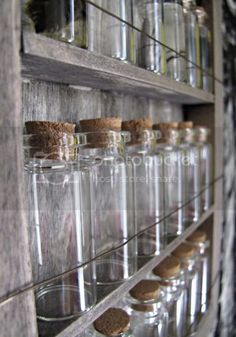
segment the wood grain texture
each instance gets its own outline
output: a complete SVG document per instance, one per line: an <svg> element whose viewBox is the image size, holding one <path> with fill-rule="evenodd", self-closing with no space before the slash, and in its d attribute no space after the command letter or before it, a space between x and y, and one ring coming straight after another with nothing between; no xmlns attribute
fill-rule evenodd
<svg viewBox="0 0 236 337"><path fill-rule="evenodd" d="M38 336L34 306L34 297L32 291L28 291L10 299L0 304L0 322L1 326L0 331L0 337L34 337Z"/></svg>
<svg viewBox="0 0 236 337"><path fill-rule="evenodd" d="M104 90L113 90L125 93L161 99L166 99L170 101L185 104L209 103L213 102L214 97L210 94L198 89L191 88L183 83L174 81L164 76L159 76L146 70L100 55L54 40L32 33L24 32L23 40L22 69L23 75L29 78L33 78L60 83L76 85L81 85Z"/></svg>
<svg viewBox="0 0 236 337"><path fill-rule="evenodd" d="M31 271L28 247L28 239L24 214L23 199L23 163L22 148L21 93L20 70L20 60L19 56L20 44L20 19L19 15L20 11L19 2L15 0L5 0L0 2L0 19L2 30L0 37L1 48L0 53L0 81L1 85L0 96L1 105L0 112L0 152L1 164L0 183L1 187L0 198L0 221L1 225L0 246L0 267L2 271L0 274L0 299L3 299L13 292L17 291L31 282Z"/></svg>

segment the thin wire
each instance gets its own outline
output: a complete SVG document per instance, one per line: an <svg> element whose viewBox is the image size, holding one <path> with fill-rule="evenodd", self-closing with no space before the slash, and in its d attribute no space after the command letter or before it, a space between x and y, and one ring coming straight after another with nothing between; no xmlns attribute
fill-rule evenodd
<svg viewBox="0 0 236 337"><path fill-rule="evenodd" d="M216 81L222 84L223 84L223 81L217 78L215 75L204 69L200 66L190 60L174 49L168 46L162 42L156 39L152 36L147 33L143 30L136 27L127 21L112 13L96 4L89 0L82 0L82 1L95 7L106 14L107 14L112 17L123 23L124 23L131 28L139 32L144 34L149 38L155 42L159 44L164 47L173 52L178 56L184 59L189 63L193 65L204 73L211 77Z"/></svg>
<svg viewBox="0 0 236 337"><path fill-rule="evenodd" d="M160 224L162 222L167 219L178 211L184 208L194 200L200 196L203 192L211 186L212 186L224 176L222 175L212 181L212 182L209 186L205 188L197 195L193 198L191 199L182 206L177 208L173 211L167 215L165 216L156 223L153 224L149 226L143 230L138 232L132 236L128 238L125 242L105 252L100 254L86 262L85 262L57 275L40 282L34 284L30 283L26 285L22 288L21 289L14 292L11 292L11 295L10 295L0 298L0 303L7 300L17 296L27 291L32 290L37 290L39 287L46 286L51 282L58 281L60 278L68 276L76 271L80 268L82 268L86 266L90 263L94 262L99 259L112 253L117 251L128 244L130 242L141 235Z"/></svg>

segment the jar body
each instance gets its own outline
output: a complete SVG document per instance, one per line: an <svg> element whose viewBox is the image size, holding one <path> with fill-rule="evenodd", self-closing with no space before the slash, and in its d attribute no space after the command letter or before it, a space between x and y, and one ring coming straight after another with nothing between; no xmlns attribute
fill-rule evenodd
<svg viewBox="0 0 236 337"><path fill-rule="evenodd" d="M130 277L136 272L137 266L137 237L127 243L128 239L136 234L136 226L134 198L134 184L133 180L134 172L132 161L126 158L121 142L113 142L103 146L99 146L100 137L105 137L99 133L91 134L93 143L83 150L82 154L91 159L94 160L92 184L91 189L92 197L92 219L94 227L95 249L96 255L105 254L96 260L96 264L97 284L101 285L122 282ZM112 136L120 136L120 133L111 132Z"/></svg>
<svg viewBox="0 0 236 337"><path fill-rule="evenodd" d="M184 214L184 221L186 225L190 224L198 221L202 213L201 190L201 178L200 167L201 163L200 148L199 146L193 144L183 143L181 146L183 156L182 163L183 161L184 181L183 190L184 196L184 201L186 204Z"/></svg>
<svg viewBox="0 0 236 337"><path fill-rule="evenodd" d="M161 153L155 153L150 148L140 144L141 145L133 145L128 147L128 154L133 164L134 168L135 194L136 207L135 209L137 225L137 232L146 231L138 236L138 253L139 257L144 257L158 255L165 245L165 233L163 221L159 221L164 218L164 195L163 172L163 161ZM152 227L156 222L158 224ZM152 226L150 229L146 229L150 226Z"/></svg>
<svg viewBox="0 0 236 337"><path fill-rule="evenodd" d="M187 331L191 331L192 332L196 331L196 327L198 322L201 302L200 301L200 295L199 297L201 286L201 280L199 272L200 272L200 263L198 255L194 255L194 257L185 260L184 258L181 262L183 270L185 275L185 283L187 298L186 322L186 327Z"/></svg>
<svg viewBox="0 0 236 337"><path fill-rule="evenodd" d="M213 203L213 188L211 184L212 184L213 178L213 164L212 151L212 147L210 143L201 143L200 146L201 170L200 168L201 174L201 187L203 192L202 193L202 206L204 211L208 210L211 206Z"/></svg>
<svg viewBox="0 0 236 337"><path fill-rule="evenodd" d="M164 298L147 301L139 301L132 298L128 295L126 300L127 304L125 308L130 316L131 318L131 329L133 333L133 336L137 337L141 337L145 336L150 337L167 337L168 327L168 313L165 307L163 302Z"/></svg>
<svg viewBox="0 0 236 337"><path fill-rule="evenodd" d="M200 67L200 33L196 14L193 10L184 8L184 13L185 24L186 44L186 51L187 59L194 63ZM194 65L187 61L187 83L193 87L201 88L201 70Z"/></svg>
<svg viewBox="0 0 236 337"><path fill-rule="evenodd" d="M25 11L29 17L30 17L34 24L36 32L58 40L71 43L83 48L87 48L86 27L86 4L81 0L70 0L72 1L62 0L58 1L56 0L42 1L40 2L36 0L28 0L25 5Z"/></svg>
<svg viewBox="0 0 236 337"><path fill-rule="evenodd" d="M177 146L167 145L163 144L159 144L156 149L160 150L163 154L164 166L164 180L165 210L165 214L170 215L165 221L166 232L167 242L171 241L175 237L183 233L185 227L184 222L184 211L183 207L184 199L184 173L182 159L183 154L181 149Z"/></svg>
<svg viewBox="0 0 236 337"><path fill-rule="evenodd" d="M134 54L133 33L133 29L126 24L90 4L87 4L87 9L88 17L87 21L88 31L88 49L91 51L121 60L125 62L133 62ZM99 0L95 0L94 3L123 20L132 23L131 6L131 0L119 0L115 1Z"/></svg>
<svg viewBox="0 0 236 337"><path fill-rule="evenodd" d="M211 75L212 75L212 71L211 52L212 45L211 42L211 34L206 25L201 24L200 27L200 44L201 56L202 76L202 84L203 90L210 92L214 91L213 90L212 85L213 87L213 83Z"/></svg>
<svg viewBox="0 0 236 337"><path fill-rule="evenodd" d="M152 275L151 278L158 280L160 283L164 294L163 303L167 310L168 314L168 319L167 336L180 337L184 336L185 327L186 307L186 301L187 297L183 287L183 283L185 280L183 273L182 273L177 276L172 278L167 279L163 279Z"/></svg>
<svg viewBox="0 0 236 337"><path fill-rule="evenodd" d="M58 160L29 159L25 163L25 182L28 208L29 236L31 243L31 253L33 280L35 284L68 271L79 266L75 273L60 277L55 281L50 282L36 291L36 304L38 317L47 320L62 320L79 315L88 310L96 301L96 295L95 291L96 277L93 263L80 267L80 265L90 260L94 257L93 231L90 212L91 204L89 188L91 179L91 167L81 162L66 162ZM50 304L52 297L54 301Z"/></svg>
<svg viewBox="0 0 236 337"><path fill-rule="evenodd" d="M165 43L164 23L163 12L163 0L148 0L144 1L136 0L134 3L134 26L138 28L145 33L134 32L135 39L136 57L136 64L148 70L155 72L159 74L166 74L166 55L165 48L157 42L149 38L146 34L153 37L156 40Z"/></svg>
<svg viewBox="0 0 236 337"><path fill-rule="evenodd" d="M168 76L177 81L186 82L186 60L182 57L186 57L186 43L185 36L184 17L183 10L182 1L175 0L177 1L164 1L164 22L166 38L166 45L174 50L183 56L177 55L174 51L167 49L167 72Z"/></svg>

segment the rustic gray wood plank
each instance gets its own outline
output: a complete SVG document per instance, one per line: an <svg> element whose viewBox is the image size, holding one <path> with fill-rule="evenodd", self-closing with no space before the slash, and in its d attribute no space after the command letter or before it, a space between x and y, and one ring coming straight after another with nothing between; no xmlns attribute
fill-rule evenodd
<svg viewBox="0 0 236 337"><path fill-rule="evenodd" d="M43 337L53 337L58 330L65 328L64 330L57 334L57 337L77 337L97 318L105 311L110 307L115 305L131 288L141 280L146 277L149 272L168 255L182 242L199 227L213 214L214 208L215 207L211 207L208 211L204 213L199 222L191 225L184 233L169 244L168 246L160 255L153 258L142 267L139 270L132 278L113 290L113 291L109 293L110 289L106 289L106 295L104 298L104 293L102 292L98 294L99 300L97 305L86 314L80 318L73 322L72 322L66 329L64 325L58 326L55 324L40 323L39 327L42 331L40 335Z"/></svg>
<svg viewBox="0 0 236 337"><path fill-rule="evenodd" d="M34 296L32 291L28 291L5 301L0 304L0 322L1 326L0 331L0 337L33 337L38 336L37 331L37 327L35 314L34 307Z"/></svg>
<svg viewBox="0 0 236 337"><path fill-rule="evenodd" d="M213 95L198 89L194 89L182 83L178 83L163 76L159 76L153 73L129 64L125 64L121 62L105 56L97 55L88 51L54 40L32 33L24 32L23 41L22 68L23 75L27 77L60 83L76 85L82 85L99 89L108 90L114 90L127 93L155 98L163 98L168 100L185 104L189 104L212 103L214 99Z"/></svg>

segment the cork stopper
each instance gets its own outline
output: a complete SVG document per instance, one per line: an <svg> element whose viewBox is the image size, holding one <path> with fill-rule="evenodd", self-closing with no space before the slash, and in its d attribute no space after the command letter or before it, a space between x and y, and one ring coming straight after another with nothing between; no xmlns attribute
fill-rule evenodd
<svg viewBox="0 0 236 337"><path fill-rule="evenodd" d="M200 126L195 126L195 131L197 140L200 142L206 143L208 140L208 136L209 136L211 131L210 130L210 129L205 126L202 126L198 125Z"/></svg>
<svg viewBox="0 0 236 337"><path fill-rule="evenodd" d="M153 140L154 136L154 134L152 130L152 126L153 124L151 119L149 118L142 118L144 119L140 119L125 121L122 122L122 131L126 131L130 132L131 136L131 142L128 144L132 145L142 143L144 142Z"/></svg>
<svg viewBox="0 0 236 337"><path fill-rule="evenodd" d="M67 133L71 134L75 132L75 124L65 122L61 122L41 121L29 121L25 123L25 126L28 134L42 134L46 133L50 134L51 132L56 133L56 132L60 133Z"/></svg>
<svg viewBox="0 0 236 337"><path fill-rule="evenodd" d="M117 336L122 333L127 331L129 328L130 320L129 316L124 310L117 308L110 308L94 322L94 326L97 331L106 336Z"/></svg>
<svg viewBox="0 0 236 337"><path fill-rule="evenodd" d="M191 121L181 121L183 122L179 122L178 125L178 129L182 130L185 129L192 129L194 125L195 124Z"/></svg>
<svg viewBox="0 0 236 337"><path fill-rule="evenodd" d="M200 6L198 6L195 11L198 18L198 21L200 25L204 25L205 24L207 19L208 19L208 16L204 8Z"/></svg>
<svg viewBox="0 0 236 337"><path fill-rule="evenodd" d="M122 122L120 118L114 117L110 117L112 118L103 118L95 119L81 120L80 123L80 127L82 132L89 132L108 131L110 130L118 132L121 131L121 124Z"/></svg>
<svg viewBox="0 0 236 337"><path fill-rule="evenodd" d="M196 231L191 235L187 238L187 241L194 243L202 243L206 242L207 238L207 236L206 232L198 230Z"/></svg>
<svg viewBox="0 0 236 337"><path fill-rule="evenodd" d="M194 255L195 251L193 246L189 244L185 243L183 243L178 247L176 248L172 254L177 258L184 259L190 258Z"/></svg>
<svg viewBox="0 0 236 337"><path fill-rule="evenodd" d="M132 297L138 300L143 301L153 300L157 298L159 296L160 292L160 287L159 282L150 280L142 280L133 288L129 292Z"/></svg>
<svg viewBox="0 0 236 337"><path fill-rule="evenodd" d="M179 136L178 131L178 122L172 122L168 123L164 123L154 124L153 126L153 130L157 130L160 131L161 135L161 138L159 139L159 143L167 143L165 142L175 143L177 139L178 141Z"/></svg>
<svg viewBox="0 0 236 337"><path fill-rule="evenodd" d="M180 271L180 262L176 258L172 256L168 256L167 258L163 260L160 264L153 269L153 273L161 278L169 278L174 277L178 275Z"/></svg>
<svg viewBox="0 0 236 337"><path fill-rule="evenodd" d="M39 121L29 121L25 123L26 130L28 134L33 135L29 139L30 157L45 159L54 159L65 160L74 159L75 154L74 147L74 142L73 135L75 131L75 124L63 122Z"/></svg>

